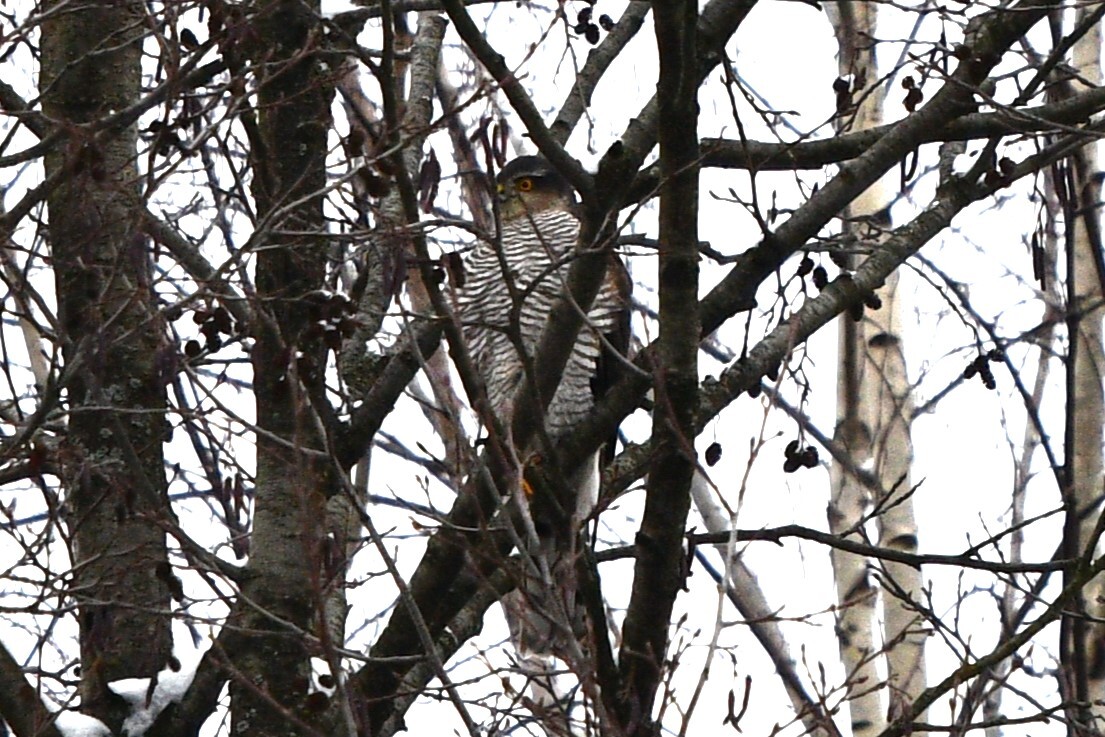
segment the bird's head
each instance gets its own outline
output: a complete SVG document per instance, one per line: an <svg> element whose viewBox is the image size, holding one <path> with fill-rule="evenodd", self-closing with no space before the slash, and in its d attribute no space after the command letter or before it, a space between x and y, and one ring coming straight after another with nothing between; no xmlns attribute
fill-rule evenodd
<svg viewBox="0 0 1105 737"><path fill-rule="evenodd" d="M567 210L575 204L574 190L564 177L557 172L545 158L537 156L523 156L514 159L505 165L496 178L497 192L500 205L500 216L506 220L551 209Z"/></svg>

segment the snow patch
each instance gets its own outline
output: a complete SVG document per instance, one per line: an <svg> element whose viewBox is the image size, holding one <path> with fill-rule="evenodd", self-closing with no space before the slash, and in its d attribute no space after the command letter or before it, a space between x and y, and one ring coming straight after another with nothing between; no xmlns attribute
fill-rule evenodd
<svg viewBox="0 0 1105 737"><path fill-rule="evenodd" d="M58 730L66 737L111 737L111 732L101 721L93 717L70 711L65 711L57 714L55 724Z"/></svg>
<svg viewBox="0 0 1105 737"><path fill-rule="evenodd" d="M122 733L127 737L138 737L147 731L164 708L171 703L178 702L190 686L195 675L195 665L189 668L165 669L158 674L155 684L151 692L151 679L146 678L123 679L109 683L109 688L115 693L123 698L131 705L132 711L122 725Z"/></svg>

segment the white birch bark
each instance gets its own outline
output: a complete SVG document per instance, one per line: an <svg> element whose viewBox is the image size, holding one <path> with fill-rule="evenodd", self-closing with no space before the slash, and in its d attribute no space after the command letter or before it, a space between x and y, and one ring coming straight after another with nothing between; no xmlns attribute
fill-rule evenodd
<svg viewBox="0 0 1105 737"><path fill-rule="evenodd" d="M837 635L841 659L845 672L845 685L849 702L843 706L848 709L853 735L860 737L878 734L885 725L879 692L880 679L874 630L877 593L867 567L867 561L862 557L834 549L831 556L837 591ZM862 535L862 530L856 530L868 508L866 489L836 462L830 468L832 491L828 512L830 531L835 535ZM835 439L846 447L859 449L866 445L855 436L863 435L857 429L840 425Z"/></svg>
<svg viewBox="0 0 1105 737"><path fill-rule="evenodd" d="M1090 144L1079 153L1072 166L1075 201L1073 256L1074 303L1068 308L1081 313L1074 353L1071 408L1074 414L1070 427L1074 429L1071 447L1072 491L1077 512L1082 515L1079 533L1080 548L1085 545L1097 520L1102 492L1102 427L1105 417L1102 378L1105 362L1102 347L1102 300L1101 277L1098 267L1100 240L1093 237L1093 231L1100 232L1100 185L1095 179L1099 167L1096 147ZM1092 621L1085 624L1082 642L1074 645L1085 659L1086 698L1091 704L1095 721L1105 717L1105 627ZM1102 80L1101 58L1102 28L1098 22L1076 43L1073 52L1074 66L1085 83L1099 85ZM1087 613L1098 619L1105 613L1100 599L1105 593L1105 581L1099 576L1086 590L1083 597ZM1075 27L1080 26L1084 17L1092 8L1082 7L1077 13ZM1076 90L1085 86L1075 81ZM1082 514L1090 510L1098 510L1093 514ZM1091 220L1097 228L1087 227Z"/></svg>
<svg viewBox="0 0 1105 737"><path fill-rule="evenodd" d="M878 293L883 306L877 311L867 310L859 323L841 323L837 439L851 449L856 465L872 467L886 498L870 500L863 486L834 463L829 518L832 532L860 534L858 528L872 500L880 511L875 517L880 545L903 552L917 551L917 533L911 498L910 468L912 461L910 388L901 347L900 302L895 274ZM924 626L911 602L918 600L922 586L921 572L905 565L885 563L880 566L882 638L888 689L885 707L878 691L875 624L879 602L865 560L838 552L832 557L838 587L841 656L855 687L851 715L854 735L879 733L889 717L895 719L924 687ZM856 104L851 110L842 108L839 126L858 131L882 123L885 86L870 87L878 78L872 41L877 24L877 4L871 1L825 5L838 39L840 76L851 83ZM846 214L845 232L858 244L877 247L890 193L878 183L854 201Z"/></svg>
<svg viewBox="0 0 1105 737"><path fill-rule="evenodd" d="M857 348L865 348L859 387L860 409L868 425L874 429L872 453L875 463L875 473L887 495L879 504L883 511L876 517L880 546L901 552L916 553L918 549L910 473L913 455L909 423L913 409L900 336L900 296L895 277L879 292L884 306L878 313L869 314L860 325ZM889 718L895 719L925 687L925 665L924 650L927 628L914 603L921 601L923 582L921 571L917 568L899 563L885 562L881 565L883 633L889 686Z"/></svg>

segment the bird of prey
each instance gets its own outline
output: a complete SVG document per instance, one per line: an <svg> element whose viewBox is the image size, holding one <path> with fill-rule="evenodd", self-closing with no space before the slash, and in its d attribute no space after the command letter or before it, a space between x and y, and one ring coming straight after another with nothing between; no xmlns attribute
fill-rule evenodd
<svg viewBox="0 0 1105 737"><path fill-rule="evenodd" d="M459 302L464 337L475 366L485 384L492 411L503 427L510 428L516 394L526 373L519 343L532 359L552 308L567 296L566 279L577 244L581 226L573 188L543 157L521 156L505 165L496 179L500 220L499 238L492 242L480 242L468 257ZM574 499L558 508L571 519L565 524L550 519L534 496L529 499L536 539L523 551L527 569L517 589L502 600L515 647L523 660L546 662L553 654L571 662L567 655L583 621L576 603L575 562L582 526L596 504L598 487L598 454L564 481ZM610 351L623 351L628 339L628 277L618 257L611 251L605 281L594 301L545 414L545 430L553 441L567 434L587 416L604 384L610 381L618 360Z"/></svg>

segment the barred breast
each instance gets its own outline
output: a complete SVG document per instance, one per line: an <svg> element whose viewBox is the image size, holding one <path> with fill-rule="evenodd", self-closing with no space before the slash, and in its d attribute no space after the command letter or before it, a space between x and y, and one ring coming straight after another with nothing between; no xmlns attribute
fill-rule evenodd
<svg viewBox="0 0 1105 737"><path fill-rule="evenodd" d="M523 363L507 332L517 299L517 317L525 351L533 354L550 311L561 297L579 231L579 222L570 212L550 210L502 224L502 260L492 243L479 243L465 263L466 282L460 293L460 311L464 336L476 367L485 383L492 407L498 417L507 421L512 413L512 400L523 376ZM591 382L600 353L599 333L613 330L623 306L612 282L608 278L588 313L588 324L580 332L559 386L546 413L547 429L552 436L563 434L579 423L594 405Z"/></svg>

